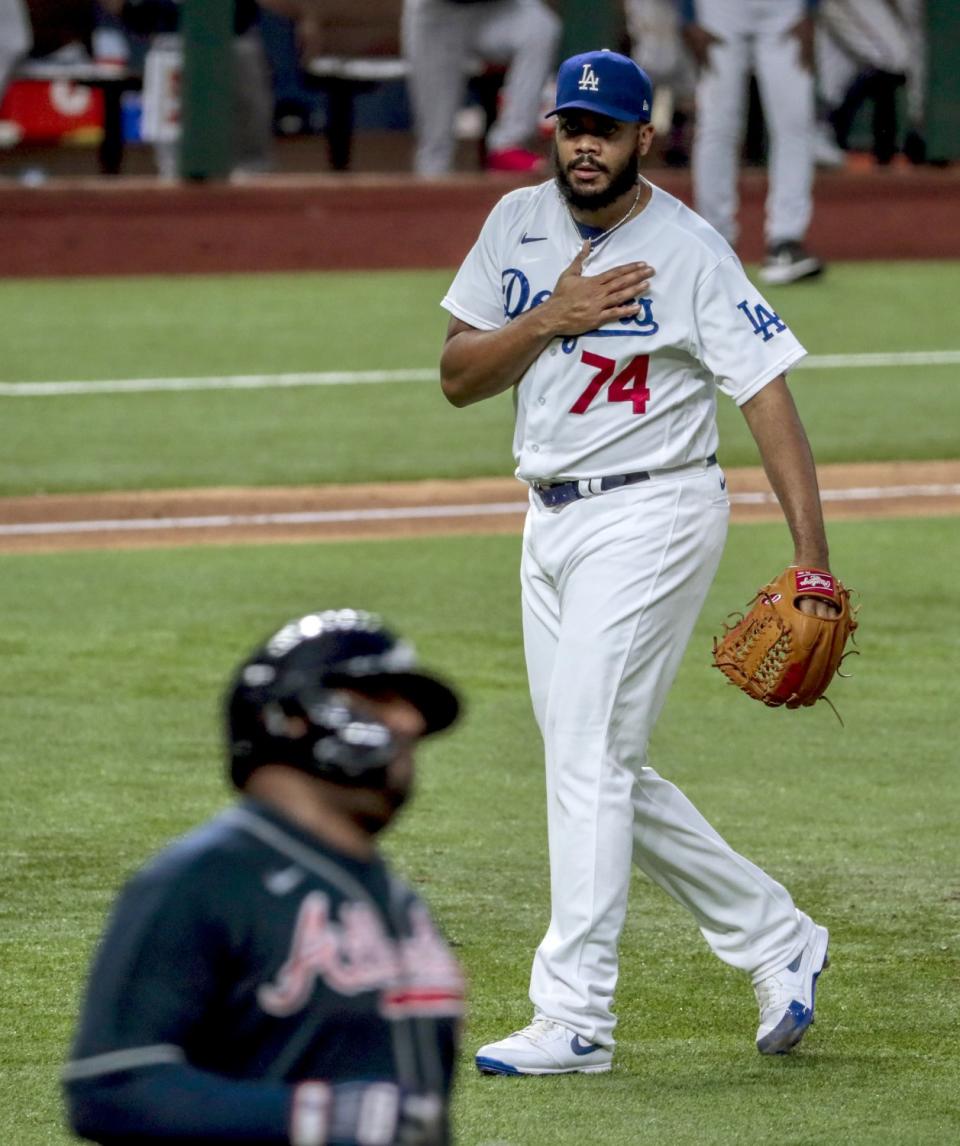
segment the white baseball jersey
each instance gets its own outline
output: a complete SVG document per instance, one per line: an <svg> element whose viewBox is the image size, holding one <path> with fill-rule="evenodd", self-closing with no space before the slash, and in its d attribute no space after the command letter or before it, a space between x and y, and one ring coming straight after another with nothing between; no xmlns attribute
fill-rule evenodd
<svg viewBox="0 0 960 1146"><path fill-rule="evenodd" d="M533 363L518 386L514 449L518 476L526 480L586 479L641 470L660 470L702 460L717 451L716 388L741 405L806 354L801 344L747 278L734 252L717 232L673 196L653 186L650 201L636 217L598 242L587 258L583 273L595 275L626 263L644 260L657 270L638 314L575 337L556 339ZM495 330L550 297L559 276L573 260L584 242L554 182L510 192L495 206L441 305L460 320L479 330Z"/></svg>

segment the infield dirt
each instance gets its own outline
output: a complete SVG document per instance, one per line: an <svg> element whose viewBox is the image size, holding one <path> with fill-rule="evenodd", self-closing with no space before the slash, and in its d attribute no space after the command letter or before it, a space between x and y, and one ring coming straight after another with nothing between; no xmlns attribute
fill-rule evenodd
<svg viewBox="0 0 960 1146"><path fill-rule="evenodd" d="M0 552L53 552L67 549L116 548L388 538L459 533L520 533L526 486L511 477L444 481L434 480L370 485L327 485L285 488L230 488L37 496L0 499ZM824 465L818 470L827 519L960 515L960 461ZM727 474L734 522L783 520L761 469L728 469ZM290 521L290 515L318 516L320 520Z"/></svg>

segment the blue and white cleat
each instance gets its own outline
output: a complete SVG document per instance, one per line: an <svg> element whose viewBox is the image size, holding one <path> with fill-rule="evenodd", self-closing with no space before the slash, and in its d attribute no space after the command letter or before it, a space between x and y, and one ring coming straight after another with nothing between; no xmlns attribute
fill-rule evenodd
<svg viewBox="0 0 960 1146"><path fill-rule="evenodd" d="M563 1025L542 1017L537 1017L526 1027L502 1040L481 1047L476 1055L476 1065L481 1073L495 1075L542 1075L568 1073L594 1073L610 1071L612 1061L612 1050L598 1044L586 1042L582 1037Z"/></svg>
<svg viewBox="0 0 960 1146"><path fill-rule="evenodd" d="M760 1010L760 1023L755 1037L759 1053L769 1055L786 1053L799 1043L814 1020L815 993L818 976L828 964L827 950L829 936L826 928L811 923L812 931L805 945L791 963L781 970L755 983L754 987Z"/></svg>

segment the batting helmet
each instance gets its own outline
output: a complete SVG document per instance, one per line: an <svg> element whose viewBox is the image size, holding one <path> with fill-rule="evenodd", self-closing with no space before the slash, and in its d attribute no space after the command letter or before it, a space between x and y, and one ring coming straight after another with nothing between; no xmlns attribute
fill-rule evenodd
<svg viewBox="0 0 960 1146"><path fill-rule="evenodd" d="M417 669L414 648L386 629L379 615L347 609L314 613L289 622L261 646L238 669L226 697L229 769L233 783L241 789L252 772L263 763L284 763L340 784L374 786L384 781L387 766L397 752L393 733L386 726L356 711L338 690L345 688L373 695L386 689L407 699L419 709L426 722L426 735L452 726L461 709L456 694L440 680Z"/></svg>

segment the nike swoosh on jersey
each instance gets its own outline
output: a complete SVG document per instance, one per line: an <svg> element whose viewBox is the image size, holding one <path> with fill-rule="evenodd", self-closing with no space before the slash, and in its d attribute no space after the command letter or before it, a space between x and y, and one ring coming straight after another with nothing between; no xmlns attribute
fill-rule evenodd
<svg viewBox="0 0 960 1146"><path fill-rule="evenodd" d="M529 236L525 231L520 240L521 244L525 244L543 241L546 241L547 236Z"/></svg>
<svg viewBox="0 0 960 1146"><path fill-rule="evenodd" d="M296 864L291 866L268 874L264 877L263 884L271 894L278 896L284 896L297 887L303 881L305 873Z"/></svg>

